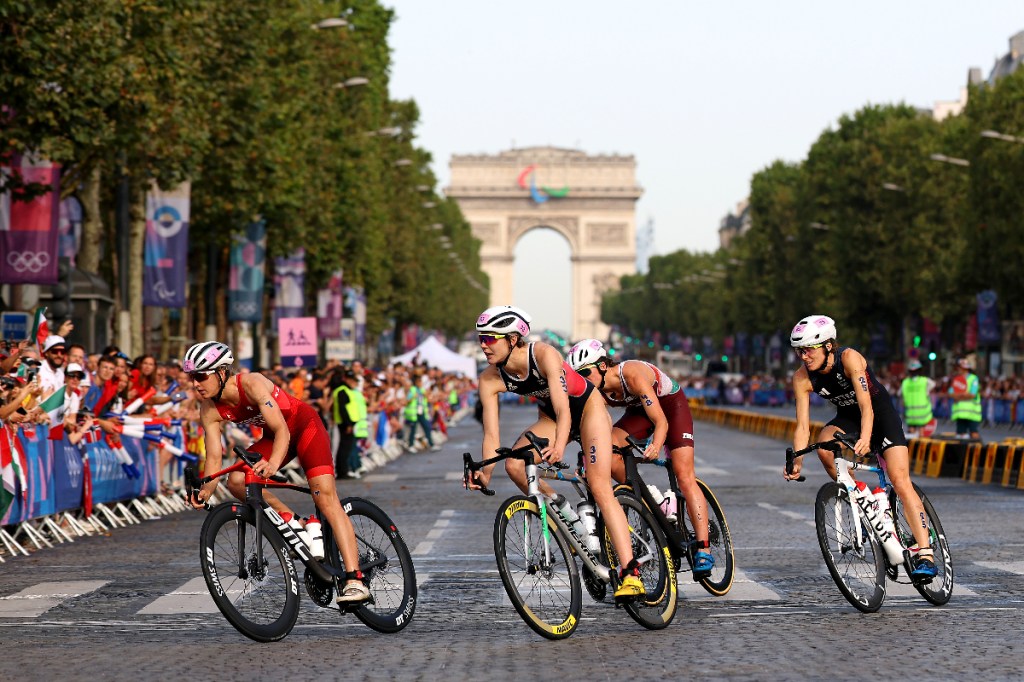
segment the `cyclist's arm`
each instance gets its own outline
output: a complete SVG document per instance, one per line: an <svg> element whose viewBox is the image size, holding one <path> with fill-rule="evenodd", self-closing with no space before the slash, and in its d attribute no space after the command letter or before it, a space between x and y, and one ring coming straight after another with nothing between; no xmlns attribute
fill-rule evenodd
<svg viewBox="0 0 1024 682"><path fill-rule="evenodd" d="M480 376L478 399L482 407L482 424L483 428L482 451L482 459L492 458L500 445L499 393L505 392L505 387L496 368L489 367ZM477 472L474 480L485 487L489 482L495 465L490 465ZM471 480L469 488L474 489L479 488Z"/></svg>
<svg viewBox="0 0 1024 682"><path fill-rule="evenodd" d="M534 346L534 355L541 375L547 380L551 404L556 416L556 432L554 442L542 451L542 456L546 461L553 462L561 461L571 433L572 421L567 384L564 372L562 356L554 347L542 342L536 342Z"/></svg>
<svg viewBox="0 0 1024 682"><path fill-rule="evenodd" d="M860 353L853 349L847 349L843 354L842 362L847 376L852 382L861 417L860 435L854 449L857 454L865 454L870 452L870 446L874 416L867 373L867 364L865 359Z"/></svg>
<svg viewBox="0 0 1024 682"><path fill-rule="evenodd" d="M798 450L806 448L810 441L810 396L813 391L813 387L805 367L800 367L795 372L792 379L794 399L796 408L796 423L793 438L793 449Z"/></svg>
<svg viewBox="0 0 1024 682"><path fill-rule="evenodd" d="M622 375L629 393L639 397L644 410L647 417L654 427L650 443L644 453L645 459L655 459L665 445L669 425L667 418L660 404L656 389L657 377L654 371L642 362L627 361L623 364Z"/></svg>
<svg viewBox="0 0 1024 682"><path fill-rule="evenodd" d="M254 472L263 477L273 476L283 464L288 452L291 435L286 421L278 403L271 394L271 383L260 375L247 374L242 377L241 388L252 403L258 405L261 414L266 425L264 429L269 429L273 435L273 443L269 460L265 460L258 463L253 467Z"/></svg>
<svg viewBox="0 0 1024 682"><path fill-rule="evenodd" d="M200 419L203 426L205 447L206 453L203 474L208 475L215 473L223 468L223 451L221 426L222 418L211 400L203 400L200 404ZM209 499L217 487L219 481L213 480L203 485L198 494L199 501L189 500L196 508L202 508L204 502Z"/></svg>
<svg viewBox="0 0 1024 682"><path fill-rule="evenodd" d="M813 388L805 367L801 366L793 375L792 383L796 412L796 422L793 437L793 450L799 450L804 448L809 444L810 432L809 398ZM803 455L794 459L792 472L783 471L784 477L788 480L793 480L799 478L802 467Z"/></svg>

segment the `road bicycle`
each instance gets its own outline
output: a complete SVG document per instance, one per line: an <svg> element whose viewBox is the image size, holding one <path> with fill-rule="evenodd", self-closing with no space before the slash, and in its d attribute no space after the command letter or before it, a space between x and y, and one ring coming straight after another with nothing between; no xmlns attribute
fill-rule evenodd
<svg viewBox="0 0 1024 682"><path fill-rule="evenodd" d="M697 547L697 537L690 519L685 499L680 491L676 475L669 461L664 459L646 460L642 458L647 443L627 435L627 445L614 450L622 456L626 473L625 482L616 487L616 494L634 496L644 503L658 527L666 538L676 566L681 566L684 559L692 572L696 555L703 548ZM731 536L724 512L717 498L707 484L698 477L697 484L704 495L708 519L709 547L705 550L713 556L715 564L710 575L694 578L709 593L716 596L725 595L731 589L735 571L735 560ZM675 496L677 511L673 520L668 517L640 474L637 464L650 463L667 469L670 494Z"/></svg>
<svg viewBox="0 0 1024 682"><path fill-rule="evenodd" d="M528 495L514 495L501 503L495 522L493 538L499 576L516 611L535 632L548 639L563 639L575 632L582 609L581 579L573 554L579 558L591 579L616 589L619 582L616 553L599 515L593 532L582 525L575 526L552 501L540 491L539 478L570 482L580 497L597 508L583 478L573 474L566 475L567 464L535 463L535 457L548 445L548 440L527 431L528 444L518 449L499 448L495 457L477 462L464 452L464 481L467 487L473 472L506 459L516 459L525 463L528 486ZM643 506L631 497L620 500L629 528L632 547L646 592L643 597L619 602L633 619L645 628L656 630L668 627L675 615L678 603L674 566L664 538ZM588 539L592 533L601 541L597 553L588 548ZM496 492L483 487L482 493L493 496Z"/></svg>
<svg viewBox="0 0 1024 682"><path fill-rule="evenodd" d="M844 448L853 449L859 435L837 432L834 440L810 445L800 451L786 450L786 470L791 473L794 458L823 448L836 454L837 482L829 481L819 489L815 504L815 525L820 548L829 572L845 598L860 611L868 613L877 611L883 603L886 592L886 578L897 583L910 584L932 605L945 605L951 597L954 583L954 571L947 540L937 514L926 495L917 485L912 484L922 502L927 520L930 540L938 573L934 578L914 578L912 560L917 548L916 541L905 518L902 503L886 476L884 456L875 451L852 461L841 456ZM850 472L858 469L878 474L878 488L885 494L876 498L870 487L856 481ZM878 465L871 465L865 459L874 458Z"/></svg>
<svg viewBox="0 0 1024 682"><path fill-rule="evenodd" d="M209 512L201 530L200 557L204 578L217 607L234 627L249 638L263 643L283 639L295 625L300 607L296 559L305 566L303 581L308 595L318 607L337 607L341 613L351 613L369 627L384 634L402 631L412 618L417 604L417 584L411 556L397 527L383 510L365 499L351 496L340 501L355 529L360 569L370 593L369 600L352 605L336 605L333 594L344 587L346 569L329 523L322 523L324 560L315 559L303 540L263 498L263 488L288 489L310 495L310 488L294 484L279 474L265 480L251 470L261 457L238 446L233 450L239 459L235 464L200 479L194 465L186 469L186 491L190 501L203 484L238 470L245 473L245 501L230 500L215 506L206 505Z"/></svg>

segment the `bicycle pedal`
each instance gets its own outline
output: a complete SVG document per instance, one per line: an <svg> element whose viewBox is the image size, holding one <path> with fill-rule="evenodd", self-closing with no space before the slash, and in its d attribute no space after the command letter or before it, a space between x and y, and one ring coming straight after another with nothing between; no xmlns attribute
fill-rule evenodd
<svg viewBox="0 0 1024 682"><path fill-rule="evenodd" d="M694 571L692 575L693 582L700 582L711 577L712 571L702 571L700 572Z"/></svg>

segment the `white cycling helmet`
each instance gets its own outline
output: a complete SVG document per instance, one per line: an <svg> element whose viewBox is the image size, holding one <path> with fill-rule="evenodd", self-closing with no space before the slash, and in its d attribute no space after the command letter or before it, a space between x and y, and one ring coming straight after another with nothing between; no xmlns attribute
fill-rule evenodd
<svg viewBox="0 0 1024 682"><path fill-rule="evenodd" d="M834 320L828 316L820 315L811 315L802 319L792 330L790 341L793 348L805 347L820 344L837 337L837 333Z"/></svg>
<svg viewBox="0 0 1024 682"><path fill-rule="evenodd" d="M583 339L572 346L567 356L567 360L572 369L576 370L588 365L595 364L600 361L607 358L607 352L601 341L594 339Z"/></svg>
<svg viewBox="0 0 1024 682"><path fill-rule="evenodd" d="M219 342L202 342L191 346L185 354L181 364L182 370L187 373L201 371L211 371L221 367L229 367L233 364L234 360L231 350L227 345Z"/></svg>
<svg viewBox="0 0 1024 682"><path fill-rule="evenodd" d="M477 333L488 334L508 334L515 333L524 338L529 335L531 317L524 311L511 305L503 305L489 308L479 315L476 324Z"/></svg>

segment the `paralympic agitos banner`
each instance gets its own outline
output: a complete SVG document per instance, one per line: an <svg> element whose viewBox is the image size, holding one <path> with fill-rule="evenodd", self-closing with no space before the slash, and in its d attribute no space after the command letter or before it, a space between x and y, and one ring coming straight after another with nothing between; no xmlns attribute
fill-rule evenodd
<svg viewBox="0 0 1024 682"><path fill-rule="evenodd" d="M20 177L24 183L47 185L51 188L27 202L18 200L19 191L0 193L0 283L15 284L52 284L57 282L57 246L59 211L59 188L60 166L30 155L15 157L11 166L0 168L0 172L9 177Z"/></svg>
<svg viewBox="0 0 1024 682"><path fill-rule="evenodd" d="M154 183L146 197L146 217L143 298L143 305L161 307L184 307L187 275L188 230L190 215L190 183L186 182L169 191L163 191Z"/></svg>
<svg viewBox="0 0 1024 682"><path fill-rule="evenodd" d="M266 258L266 223L261 220L248 225L243 233L235 235L230 254L230 266L228 319L232 321L241 321L257 323L263 320L264 278Z"/></svg>

